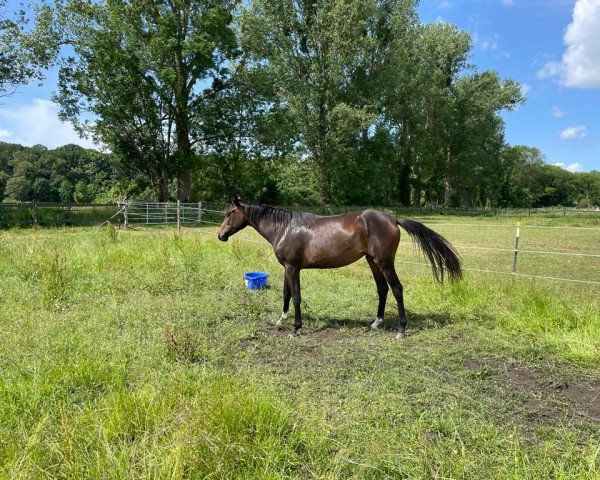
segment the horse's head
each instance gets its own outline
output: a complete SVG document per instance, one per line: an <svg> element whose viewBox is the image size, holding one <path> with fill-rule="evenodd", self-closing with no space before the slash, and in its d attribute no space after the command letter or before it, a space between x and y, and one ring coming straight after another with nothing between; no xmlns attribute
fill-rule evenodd
<svg viewBox="0 0 600 480"><path fill-rule="evenodd" d="M229 237L248 225L248 218L246 215L244 207L241 202L240 198L236 195L233 199L227 210L227 212L218 232L218 238L222 241L227 241Z"/></svg>

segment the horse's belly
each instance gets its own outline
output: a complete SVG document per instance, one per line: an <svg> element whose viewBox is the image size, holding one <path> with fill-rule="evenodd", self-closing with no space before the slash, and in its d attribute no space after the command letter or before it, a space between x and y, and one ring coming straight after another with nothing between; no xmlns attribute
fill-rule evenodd
<svg viewBox="0 0 600 480"><path fill-rule="evenodd" d="M308 245L304 252L303 265L304 268L336 268L348 265L356 261L365 255L366 249L358 239L346 239L339 242L333 241L325 243L322 242L318 245Z"/></svg>

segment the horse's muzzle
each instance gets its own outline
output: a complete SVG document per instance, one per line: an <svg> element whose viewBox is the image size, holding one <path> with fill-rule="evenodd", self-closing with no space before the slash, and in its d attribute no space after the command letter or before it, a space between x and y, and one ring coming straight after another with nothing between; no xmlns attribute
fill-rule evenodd
<svg viewBox="0 0 600 480"><path fill-rule="evenodd" d="M219 232L218 234L218 239L223 242L226 242L228 240L228 236L222 236Z"/></svg>

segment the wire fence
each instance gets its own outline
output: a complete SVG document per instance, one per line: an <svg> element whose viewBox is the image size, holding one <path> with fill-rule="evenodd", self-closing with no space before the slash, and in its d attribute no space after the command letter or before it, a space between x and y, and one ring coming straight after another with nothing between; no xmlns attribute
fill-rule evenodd
<svg viewBox="0 0 600 480"><path fill-rule="evenodd" d="M452 234L452 241L456 249L465 256L465 252L483 253L485 256L471 257L467 256L467 272L554 281L568 282L576 284L600 285L600 226L575 226L502 223L492 223L477 221L473 223L438 221L424 217L423 222L432 228L442 230L443 235ZM182 226L217 226L221 224L225 214L225 205L206 202L189 203L129 202L121 205L118 214L122 215L122 224L127 227L136 227L148 225L176 225L179 231ZM523 243L519 244L520 234L525 231L530 233L529 229L536 229L535 238L545 247L549 238L569 232L568 238L576 233L585 237L585 245L579 245L580 252L573 249L541 248L535 245L527 247ZM504 246L492 245L468 244L468 240L479 243L483 237L495 242L502 241ZM587 273L589 278L569 278L564 271L568 266L569 272ZM400 263L430 267L425 261L408 261L400 257L396 260ZM250 239L244 235L239 235L243 241L256 242L264 245L264 241ZM505 245L511 237L512 230L514 246ZM482 226L507 230L481 230ZM400 247L414 244L403 240ZM561 258L567 259L568 264L559 263ZM496 268L503 265L507 270Z"/></svg>
<svg viewBox="0 0 600 480"><path fill-rule="evenodd" d="M81 226L98 224L107 218L115 209L115 203L101 204L89 204L42 202L30 202L26 203L0 203L0 228L42 226L46 227L67 226Z"/></svg>
<svg viewBox="0 0 600 480"><path fill-rule="evenodd" d="M585 223L579 218L571 223L583 223L583 225L541 225L529 221L537 210L509 210L526 218L527 222L519 227L513 222L507 223L499 212L495 221L490 218L476 218L470 223L462 221L454 222L424 214L427 208L407 209L383 209L394 216L412 216L448 237L467 261L465 270L471 272L594 285L600 285L600 212L588 211ZM0 227L24 226L97 225L112 214L109 220L128 228L158 225L175 225L179 232L182 227L206 226L219 226L225 215L225 204L206 202L185 203L179 202L162 203L156 202L126 202L118 204L62 204L33 202L17 204L0 204ZM319 207L303 209L319 213L334 214L358 209L361 207L339 207L331 208ZM517 234L520 230L527 232L528 242L510 245L511 233ZM565 209L543 209L543 213L559 213L558 217L584 213ZM399 257L399 263L427 266L425 262L412 262ZM403 239L400 247L412 245ZM517 239L518 235L512 235L513 242ZM555 223L563 220L554 218Z"/></svg>

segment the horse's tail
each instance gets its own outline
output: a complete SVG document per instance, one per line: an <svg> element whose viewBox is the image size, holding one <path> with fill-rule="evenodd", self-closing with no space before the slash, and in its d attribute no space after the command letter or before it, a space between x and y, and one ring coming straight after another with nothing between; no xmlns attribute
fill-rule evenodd
<svg viewBox="0 0 600 480"><path fill-rule="evenodd" d="M431 264L434 277L436 281L443 283L445 271L447 271L451 281L462 279L462 272L460 256L448 241L439 234L422 224L412 220L405 219L403 220L396 220L397 224L405 230L416 242L421 251L426 255Z"/></svg>

